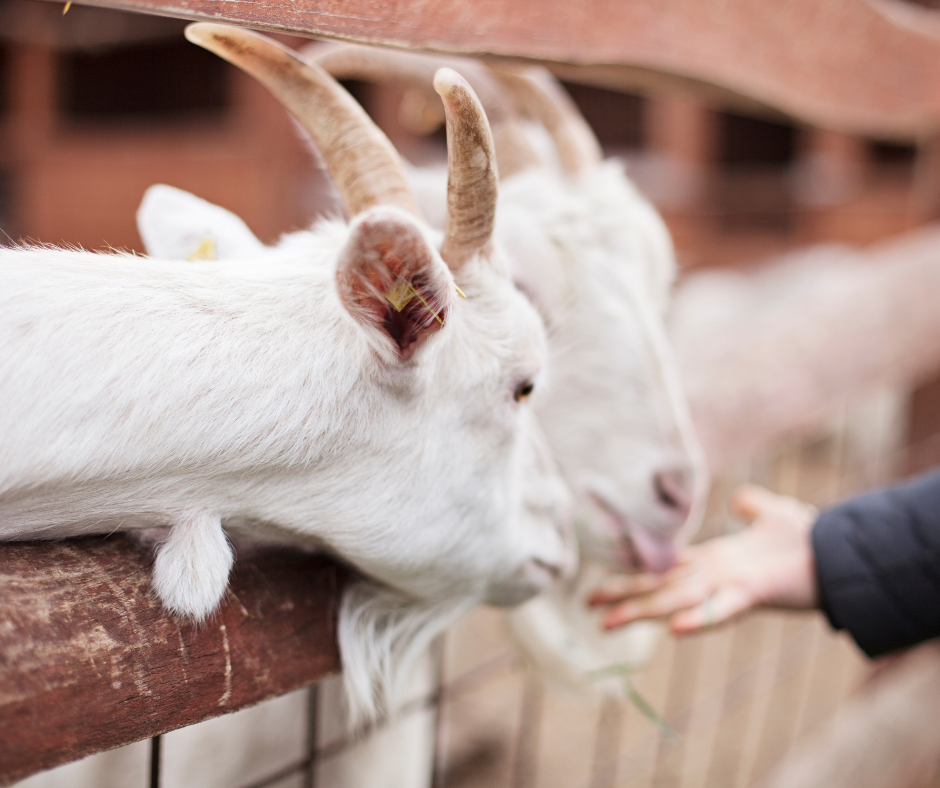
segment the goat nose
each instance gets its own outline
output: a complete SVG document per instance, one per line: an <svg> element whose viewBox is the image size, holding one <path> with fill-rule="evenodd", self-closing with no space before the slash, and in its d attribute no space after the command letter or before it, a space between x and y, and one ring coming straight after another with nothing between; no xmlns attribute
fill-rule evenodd
<svg viewBox="0 0 940 788"><path fill-rule="evenodd" d="M665 507L685 521L691 510L694 494L693 489L694 481L692 472L682 468L671 468L656 472L653 477L653 485L658 501Z"/></svg>

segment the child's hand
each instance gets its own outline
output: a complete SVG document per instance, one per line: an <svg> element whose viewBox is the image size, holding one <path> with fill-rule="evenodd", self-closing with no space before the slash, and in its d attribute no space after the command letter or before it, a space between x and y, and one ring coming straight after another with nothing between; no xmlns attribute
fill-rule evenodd
<svg viewBox="0 0 940 788"><path fill-rule="evenodd" d="M720 623L756 606L811 608L817 606L817 591L810 531L818 513L813 507L796 499L777 495L758 486L745 486L736 491L730 505L740 515L753 521L750 527L738 533L709 540L686 550L677 565L662 575L644 574L625 576L595 592L590 601L593 606L611 605L604 619L605 628L615 628L637 619L668 617L671 629L678 633L690 632Z"/></svg>

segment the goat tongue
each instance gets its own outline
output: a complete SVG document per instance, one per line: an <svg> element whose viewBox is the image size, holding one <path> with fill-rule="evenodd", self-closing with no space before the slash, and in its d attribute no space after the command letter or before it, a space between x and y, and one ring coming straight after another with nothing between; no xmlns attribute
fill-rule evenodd
<svg viewBox="0 0 940 788"><path fill-rule="evenodd" d="M677 557L677 548L670 542L662 542L656 539L640 527L632 526L629 530L634 549L642 564L644 570L657 573L665 572L675 564Z"/></svg>

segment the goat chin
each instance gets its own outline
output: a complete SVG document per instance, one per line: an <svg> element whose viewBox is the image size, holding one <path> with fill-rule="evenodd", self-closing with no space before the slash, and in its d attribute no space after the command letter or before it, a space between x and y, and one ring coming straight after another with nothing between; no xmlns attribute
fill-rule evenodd
<svg viewBox="0 0 940 788"><path fill-rule="evenodd" d="M352 731L385 716L394 717L401 706L416 662L432 641L472 608L475 602L466 598L445 599L433 602L412 600L390 589L365 580L352 583L344 593L339 613L338 638L343 667L343 679L346 696L348 727Z"/></svg>

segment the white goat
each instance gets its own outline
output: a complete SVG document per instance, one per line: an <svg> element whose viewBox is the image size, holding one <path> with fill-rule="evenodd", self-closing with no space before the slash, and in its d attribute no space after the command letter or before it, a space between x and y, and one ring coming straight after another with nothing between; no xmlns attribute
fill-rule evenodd
<svg viewBox="0 0 940 788"><path fill-rule="evenodd" d="M639 623L625 633L603 634L582 597L603 572L633 567L640 562L661 566L697 523L707 479L662 326L674 270L671 242L655 210L640 196L616 163L600 163L590 132L577 115L541 83L547 121L558 143L559 161L572 172L533 167L536 157L513 121L514 109L492 77L476 63L355 47L330 48L325 65L342 76L404 80L410 86L429 82L443 61L471 77L497 132L500 171L514 173L502 182L496 233L515 252L509 257L513 275L539 307L551 329L549 339L554 384L535 402L545 415L544 427L568 476L581 491L581 540L587 556L576 588L559 587L520 608L512 617L515 632L543 672L584 688L586 672L618 662L642 663L651 653L656 627ZM183 260L211 238L220 258L232 257L235 249L260 244L238 217L184 192L163 185L149 189L137 217L148 250ZM426 718L396 722L326 764L320 778L364 788L425 786L431 771ZM196 728L178 740L174 764L203 785L214 779L199 766L209 731ZM409 173L426 215L443 218L444 172L417 170ZM331 682L321 699L322 724L335 729L346 711ZM430 665L417 681L430 691ZM613 680L601 688L618 694L623 685Z"/></svg>
<svg viewBox="0 0 940 788"><path fill-rule="evenodd" d="M496 218L496 236L508 252L513 278L534 302L548 325L553 382L534 406L557 462L577 498L577 526L582 563L576 583L556 587L512 613L513 627L528 652L546 672L584 689L586 672L620 662L641 664L650 656L658 625L643 622L616 633L603 633L583 601L609 571L666 568L700 522L709 480L703 454L694 431L664 322L675 272L673 246L660 216L626 176L619 161L602 161L597 139L560 85L545 70L491 71L475 61L347 45L319 44L310 45L303 53L339 78L367 79L427 91L435 69L445 64L460 70L476 89L492 121L503 178ZM410 184L432 223L444 221L439 208L447 178L440 168L409 169ZM519 122L524 116L542 125L556 144L552 157L542 167L532 165L545 154L526 142L528 129ZM613 679L598 687L619 695L622 685Z"/></svg>
<svg viewBox="0 0 940 788"><path fill-rule="evenodd" d="M513 285L491 234L497 192L492 143L485 117L469 86L455 72L441 71L434 82L447 111L450 165L449 218L440 249L419 219L392 146L329 75L263 36L225 26L198 24L186 36L257 76L292 110L318 144L353 222L330 221L285 238L278 246L221 264L151 259L39 248L2 250L0 419L0 539L52 538L170 524L154 567L154 589L169 610L200 620L211 613L225 592L232 556L224 531L311 544L335 553L384 586L354 585L342 605L339 633L352 716L370 715L396 687L393 669L474 603L518 604L563 573L574 557L564 529L566 498L525 399L541 376L545 339L539 315Z"/></svg>

